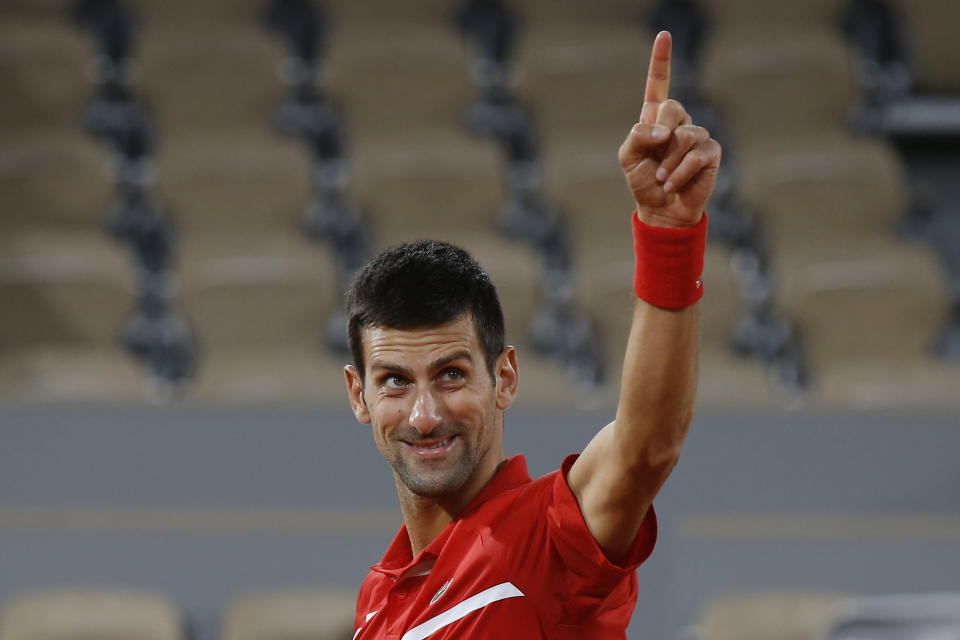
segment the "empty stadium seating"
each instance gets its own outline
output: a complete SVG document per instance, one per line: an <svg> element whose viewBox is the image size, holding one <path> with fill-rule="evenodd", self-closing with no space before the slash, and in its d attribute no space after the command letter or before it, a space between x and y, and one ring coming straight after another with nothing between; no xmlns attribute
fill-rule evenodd
<svg viewBox="0 0 960 640"><path fill-rule="evenodd" d="M887 143L849 134L847 115L859 96L853 58L838 25L843 2L830 0L787 5L701 0L698 5L709 25L699 64L702 94L724 117L733 188L763 229L778 310L797 323L814 370L812 404L862 406L890 383L875 363L906 357L921 379L942 380L938 390L902 394L905 406L947 396L955 369L928 356L950 313L949 283L931 251L896 240L893 229L913 200L902 165ZM155 161L156 189L176 218L179 304L198 334L204 357L197 382L185 395L204 401L339 401L340 393L312 393L338 383L344 355L323 351L336 316L343 276L332 246L304 240L297 230L317 189L307 152L269 127L290 68L282 42L262 27L259 1L240 0L174 8L162 2L140 2L133 80L154 113L160 134ZM98 398L141 398L150 373L133 376L116 339L136 304L136 276L122 247L96 236L112 200L111 168L95 144L81 134L76 118L89 97L90 47L51 3L14 2L3 11L0 78L13 89L1 109L0 189L5 234L1 293L15 312L4 317L0 361L7 397L71 396ZM507 163L493 142L469 135L462 118L476 95L469 44L454 29L455 6L436 0L415 7L330 1L315 83L345 117L347 196L369 222L375 248L426 235L462 243L487 264L504 297L509 339L518 344L533 372L524 387L530 398L550 398L562 372L528 346L543 274L542 257L498 235L497 222L511 189ZM532 110L539 128L544 196L567 219L576 271L576 303L601 332L609 388L595 391L595 403L614 390L629 318L629 248L621 228L632 206L616 162L616 149L640 108L654 2L550 3L524 0L511 4L521 18L510 74L510 90ZM729 345L747 295L730 270L731 250L715 243L708 251L707 296L703 304L702 404L772 406L782 401L762 363L736 357ZM923 91L955 91L936 45L949 3L924 3L924 9L901 8L911 37L916 86ZM49 369L61 359L124 381L100 392Z"/></svg>

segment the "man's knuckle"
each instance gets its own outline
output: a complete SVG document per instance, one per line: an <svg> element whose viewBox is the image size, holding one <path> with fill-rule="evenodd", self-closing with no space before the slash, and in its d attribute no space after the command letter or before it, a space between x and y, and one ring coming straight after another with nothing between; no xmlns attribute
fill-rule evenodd
<svg viewBox="0 0 960 640"><path fill-rule="evenodd" d="M702 140L703 134L699 127L688 125L683 125L677 129L676 134L679 137L685 142L690 144Z"/></svg>

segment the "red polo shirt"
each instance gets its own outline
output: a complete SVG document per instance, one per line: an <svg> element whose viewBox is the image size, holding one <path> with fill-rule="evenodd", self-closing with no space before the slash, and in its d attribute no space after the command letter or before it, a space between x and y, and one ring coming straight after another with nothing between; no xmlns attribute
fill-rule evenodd
<svg viewBox="0 0 960 640"><path fill-rule="evenodd" d="M401 528L379 564L372 567L359 592L354 640L411 640L576 638L583 640L623 638L637 600L636 568L652 553L657 529L655 513L651 507L625 560L617 565L609 561L589 531L565 477L577 456L568 456L560 469L532 482L523 456L515 456L505 465L456 518L418 557L413 558L405 526Z"/></svg>

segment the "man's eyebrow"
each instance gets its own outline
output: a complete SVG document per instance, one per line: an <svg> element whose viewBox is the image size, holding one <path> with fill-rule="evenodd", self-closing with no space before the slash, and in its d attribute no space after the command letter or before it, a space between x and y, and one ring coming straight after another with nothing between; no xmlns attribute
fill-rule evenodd
<svg viewBox="0 0 960 640"><path fill-rule="evenodd" d="M412 378L413 374L412 370L406 367L394 363L383 361L374 361L370 363L369 369L372 371L384 371L400 373L408 378Z"/></svg>
<svg viewBox="0 0 960 640"><path fill-rule="evenodd" d="M442 368L454 361L462 359L471 359L471 352L465 348L439 358L430 363L429 370L432 371Z"/></svg>
<svg viewBox="0 0 960 640"><path fill-rule="evenodd" d="M399 373L409 378L414 378L414 373L410 368L394 363L387 361L373 360L368 367L371 372L376 371L382 371ZM444 367L452 362L462 359L471 359L471 352L467 349L462 349L440 357L430 363L428 367L428 371L434 371Z"/></svg>

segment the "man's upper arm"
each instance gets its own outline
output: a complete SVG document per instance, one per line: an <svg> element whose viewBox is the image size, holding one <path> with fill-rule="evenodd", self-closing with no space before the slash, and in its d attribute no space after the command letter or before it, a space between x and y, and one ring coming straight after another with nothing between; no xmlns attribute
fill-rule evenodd
<svg viewBox="0 0 960 640"><path fill-rule="evenodd" d="M612 463L613 422L598 433L586 448L570 470L567 480L571 490L579 505L588 529L609 559L615 562L619 562L631 548L638 532L653 503L653 499L660 486L646 486L634 484L629 476L617 471L618 466Z"/></svg>
<svg viewBox="0 0 960 640"><path fill-rule="evenodd" d="M616 560L629 550L653 500L675 465L692 417L696 383L697 306L671 312L638 301L625 358L620 400L616 419L605 427L593 438L570 470L567 480L593 536L611 559Z"/></svg>

